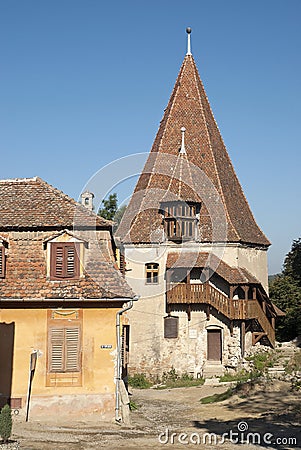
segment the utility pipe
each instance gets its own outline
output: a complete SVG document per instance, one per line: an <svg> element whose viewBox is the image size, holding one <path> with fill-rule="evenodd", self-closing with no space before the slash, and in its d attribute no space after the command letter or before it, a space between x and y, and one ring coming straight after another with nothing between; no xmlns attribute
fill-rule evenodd
<svg viewBox="0 0 301 450"><path fill-rule="evenodd" d="M121 380L121 351L122 351L120 331L120 319L122 314L133 307L133 301L137 301L139 298L139 296L135 296L134 298L129 301L127 305L116 313L116 326L117 348L117 352L116 375L115 398L115 419L117 422L121 422L122 418L119 413L120 407L120 399L119 384Z"/></svg>

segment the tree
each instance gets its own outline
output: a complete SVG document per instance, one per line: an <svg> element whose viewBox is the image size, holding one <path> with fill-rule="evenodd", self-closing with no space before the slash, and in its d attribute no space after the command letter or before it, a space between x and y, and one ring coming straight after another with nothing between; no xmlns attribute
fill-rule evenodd
<svg viewBox="0 0 301 450"><path fill-rule="evenodd" d="M286 256L283 267L282 273L273 279L270 284L270 298L276 305L286 313L285 317L279 319L276 332L277 338L281 341L287 341L301 335L301 239L293 241L292 247L290 251Z"/></svg>
<svg viewBox="0 0 301 450"><path fill-rule="evenodd" d="M114 220L115 215L118 208L117 205L117 193L112 193L114 194L110 194L107 200L102 200L103 207L99 209L98 214L100 216L108 220Z"/></svg>
<svg viewBox="0 0 301 450"><path fill-rule="evenodd" d="M12 424L11 409L7 403L2 409L0 415L0 434L5 444L6 443L7 443L11 435L12 429Z"/></svg>
<svg viewBox="0 0 301 450"><path fill-rule="evenodd" d="M116 221L117 226L119 225L124 214L127 207L127 205L124 205L117 209L114 219L115 223Z"/></svg>
<svg viewBox="0 0 301 450"><path fill-rule="evenodd" d="M287 276L291 276L294 281L301 287L301 238L298 239L293 241L291 250L286 256L284 263L284 267L283 274Z"/></svg>

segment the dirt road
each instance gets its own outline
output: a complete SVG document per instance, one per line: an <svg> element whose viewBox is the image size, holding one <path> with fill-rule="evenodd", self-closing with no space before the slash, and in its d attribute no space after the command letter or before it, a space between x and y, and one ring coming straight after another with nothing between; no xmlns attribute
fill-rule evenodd
<svg viewBox="0 0 301 450"><path fill-rule="evenodd" d="M200 448L252 450L263 448L268 449L301 449L300 416L300 394L290 392L290 383L276 381L264 386L260 386L254 391L246 394L245 399L235 396L224 402L206 405L200 403L200 398L227 390L226 386L206 386L165 390L134 390L131 399L140 407L131 413L132 426L126 427L110 423L102 423L95 419L83 420L76 423L62 417L56 422L41 422L33 421L26 424L17 418L14 424L14 438L20 442L21 450L62 450L68 449L77 450L106 448L111 449L171 449ZM234 443L242 438L250 443Z"/></svg>

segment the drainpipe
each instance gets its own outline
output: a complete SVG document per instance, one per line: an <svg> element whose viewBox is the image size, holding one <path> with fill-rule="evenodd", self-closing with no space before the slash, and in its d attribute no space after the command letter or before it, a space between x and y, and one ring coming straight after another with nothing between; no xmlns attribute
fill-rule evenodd
<svg viewBox="0 0 301 450"><path fill-rule="evenodd" d="M117 312L116 317L116 325L117 347L117 360L116 375L115 398L115 419L117 422L121 422L122 418L119 413L120 407L120 399L119 384L121 380L121 352L122 348L121 347L120 324L120 319L122 314L133 307L133 301L137 301L139 298L139 296L135 296L133 299L128 302L127 306Z"/></svg>

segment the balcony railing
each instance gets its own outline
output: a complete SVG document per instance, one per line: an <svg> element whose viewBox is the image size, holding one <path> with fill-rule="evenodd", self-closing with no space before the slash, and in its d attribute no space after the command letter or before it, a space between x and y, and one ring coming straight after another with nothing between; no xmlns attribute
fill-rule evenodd
<svg viewBox="0 0 301 450"><path fill-rule="evenodd" d="M275 338L275 331L257 299L247 300L249 299L231 299L226 295L208 283L198 284L193 284L180 283L176 284L171 284L169 290L167 292L167 304L207 304L213 307L231 320L241 320L256 319L272 344L274 346Z"/></svg>

